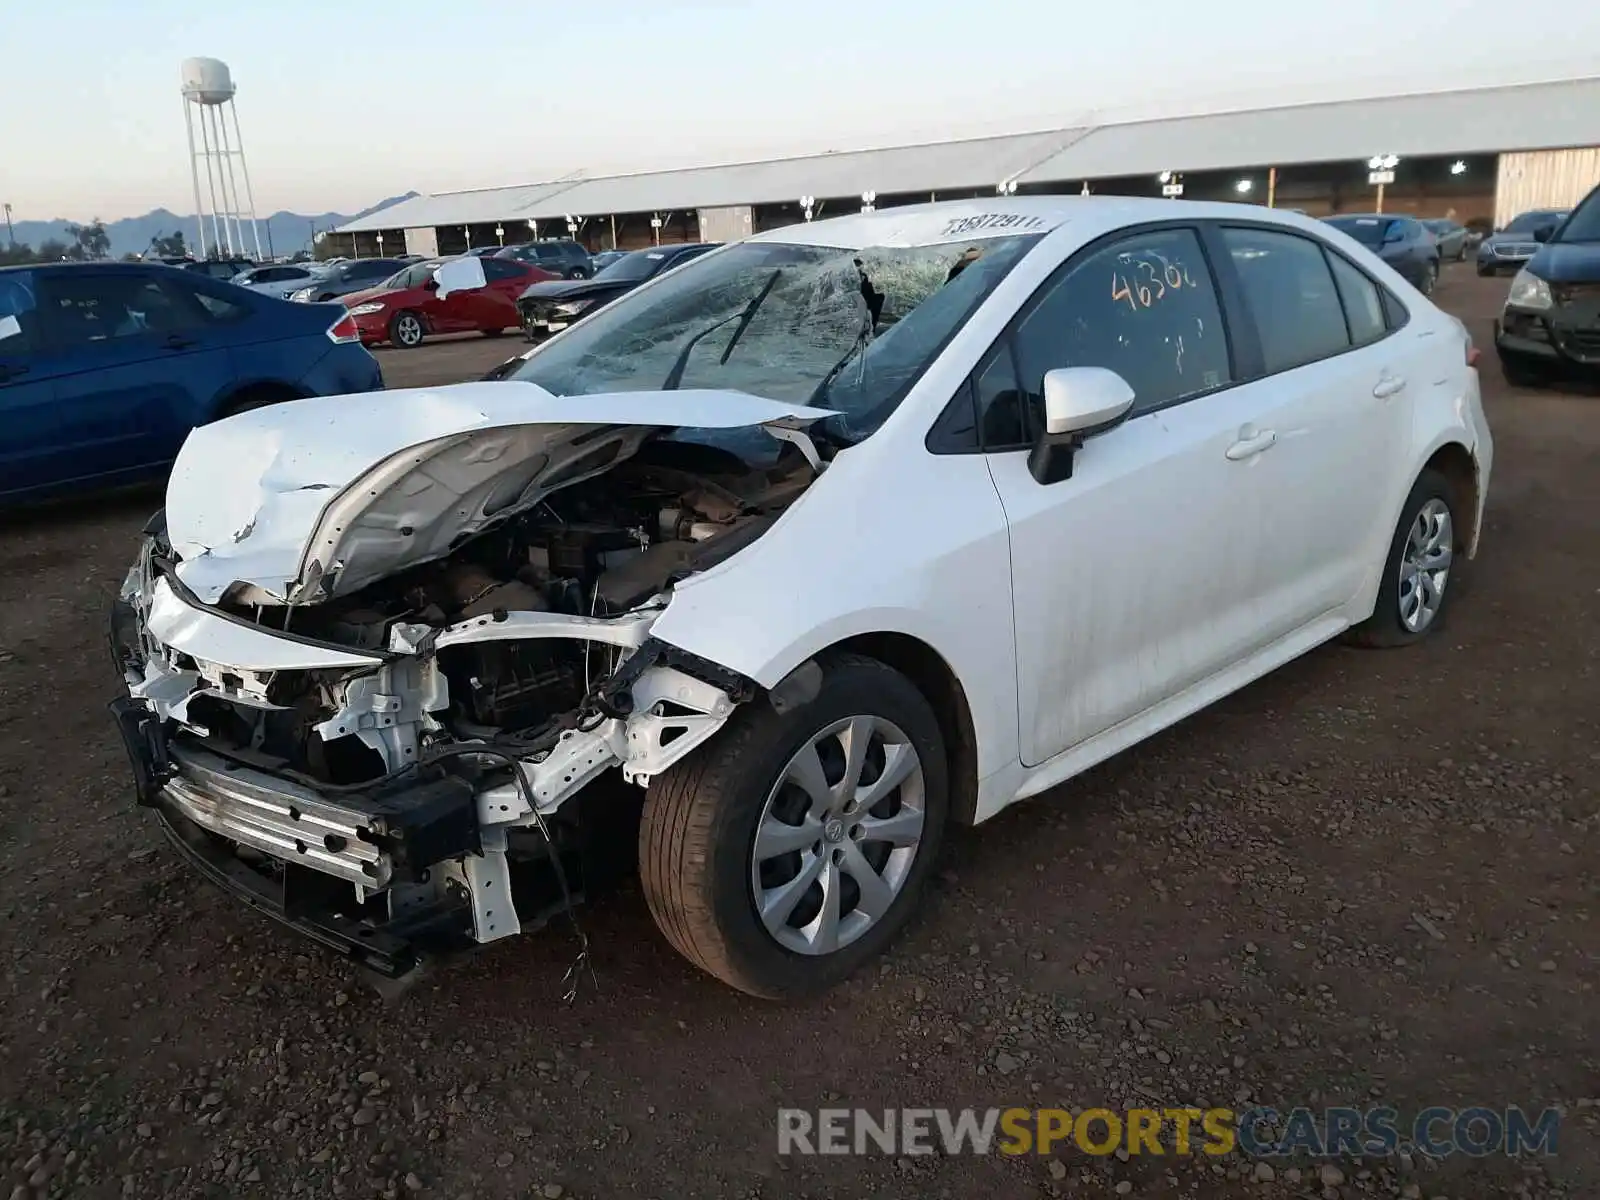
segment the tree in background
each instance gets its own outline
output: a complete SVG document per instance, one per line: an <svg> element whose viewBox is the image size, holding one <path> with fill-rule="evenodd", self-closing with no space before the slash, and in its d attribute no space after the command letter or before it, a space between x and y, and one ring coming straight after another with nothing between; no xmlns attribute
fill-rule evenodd
<svg viewBox="0 0 1600 1200"><path fill-rule="evenodd" d="M189 253L182 230L178 230L169 235L152 237L150 244L150 253L157 257L186 257Z"/></svg>
<svg viewBox="0 0 1600 1200"><path fill-rule="evenodd" d="M66 257L78 261L99 260L109 257L110 239L103 222L98 217L86 225L69 224L66 229L73 241L66 250Z"/></svg>

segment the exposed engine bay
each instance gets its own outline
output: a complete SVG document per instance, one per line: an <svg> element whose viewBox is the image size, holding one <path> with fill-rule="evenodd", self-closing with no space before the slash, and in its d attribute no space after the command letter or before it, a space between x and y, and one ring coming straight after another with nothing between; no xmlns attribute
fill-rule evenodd
<svg viewBox="0 0 1600 1200"><path fill-rule="evenodd" d="M723 561L758 538L815 477L802 455L786 452L771 469L752 469L733 454L692 443L656 441L606 474L560 489L533 508L466 541L448 557L406 571L324 604L278 607L236 603L225 595L218 608L269 629L361 650L384 651L401 629L412 642L477 619L505 623L511 614L543 613L603 619L660 608L674 582ZM627 650L583 638L509 637L433 647L432 656L448 690L448 706L431 712L434 739L528 743L550 732L616 670ZM344 672L284 671L263 680L259 705L239 704L215 696L194 698L186 715L220 742L246 748L315 781L346 786L382 776L397 764L364 739L325 736Z"/></svg>

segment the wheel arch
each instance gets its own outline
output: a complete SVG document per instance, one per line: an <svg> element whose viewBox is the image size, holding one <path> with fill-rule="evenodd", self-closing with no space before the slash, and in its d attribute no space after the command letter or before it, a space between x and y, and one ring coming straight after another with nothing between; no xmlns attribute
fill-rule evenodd
<svg viewBox="0 0 1600 1200"><path fill-rule="evenodd" d="M959 824L969 826L975 824L978 793L977 733L964 687L946 659L928 643L909 634L887 631L852 635L829 646L819 653L846 652L869 657L892 668L908 678L931 704L944 739L951 787L951 817Z"/></svg>
<svg viewBox="0 0 1600 1200"><path fill-rule="evenodd" d="M1432 452L1418 472L1433 469L1450 481L1461 506L1456 549L1465 552L1469 558L1475 556L1479 539L1481 519L1480 504L1482 486L1478 462L1470 450L1461 442L1451 440L1442 444Z"/></svg>
<svg viewBox="0 0 1600 1200"><path fill-rule="evenodd" d="M213 409L216 419L232 415L248 407L305 398L309 393L298 387L281 380L260 379L234 384L220 395Z"/></svg>

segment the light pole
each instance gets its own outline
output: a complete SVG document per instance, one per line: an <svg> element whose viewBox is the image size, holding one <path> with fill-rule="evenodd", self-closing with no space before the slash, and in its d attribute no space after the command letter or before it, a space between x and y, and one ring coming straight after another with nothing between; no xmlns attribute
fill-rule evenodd
<svg viewBox="0 0 1600 1200"><path fill-rule="evenodd" d="M810 222L813 218L815 203L815 198L810 195L806 195L799 198L799 203L803 211L805 221Z"/></svg>
<svg viewBox="0 0 1600 1200"><path fill-rule="evenodd" d="M502 246L504 245L504 229L502 225L497 224L495 230L498 243Z"/></svg>
<svg viewBox="0 0 1600 1200"><path fill-rule="evenodd" d="M12 205L8 202L4 202L3 208L9 244L14 251L16 244L12 222Z"/></svg>
<svg viewBox="0 0 1600 1200"><path fill-rule="evenodd" d="M653 243L657 245L660 245L660 232L664 222L658 213L652 216L650 223L652 228Z"/></svg>
<svg viewBox="0 0 1600 1200"><path fill-rule="evenodd" d="M1368 159L1369 172L1368 177L1369 184L1376 185L1376 196L1375 211L1381 213L1383 209L1384 189L1386 185L1395 182L1395 168L1400 160L1394 154L1380 154Z"/></svg>

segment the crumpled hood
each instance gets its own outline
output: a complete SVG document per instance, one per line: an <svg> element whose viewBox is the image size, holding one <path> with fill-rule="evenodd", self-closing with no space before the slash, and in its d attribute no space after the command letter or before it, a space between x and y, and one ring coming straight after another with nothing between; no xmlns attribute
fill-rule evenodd
<svg viewBox="0 0 1600 1200"><path fill-rule="evenodd" d="M757 425L803 426L833 413L730 391L690 390L631 392L561 397L524 381L498 381L297 400L257 409L194 429L179 452L168 481L165 515L179 580L203 602L214 603L237 584L246 585L248 602L304 604L342 596L399 570L442 557L468 536L532 506L551 491L602 472L631 456L649 436L668 427L735 428Z"/></svg>

